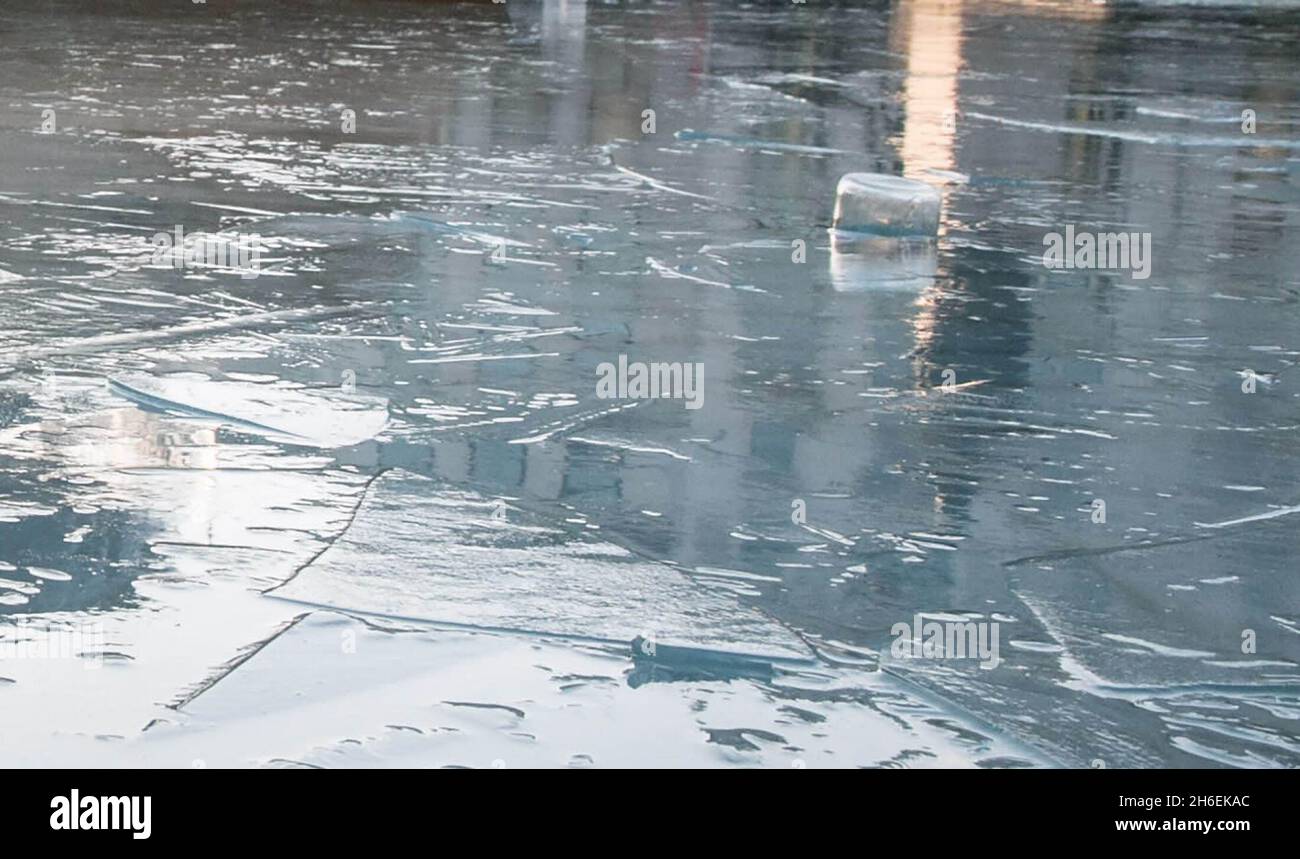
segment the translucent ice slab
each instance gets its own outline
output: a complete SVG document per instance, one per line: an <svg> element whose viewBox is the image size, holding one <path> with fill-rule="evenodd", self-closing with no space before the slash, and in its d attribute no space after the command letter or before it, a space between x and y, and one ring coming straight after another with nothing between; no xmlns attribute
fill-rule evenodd
<svg viewBox="0 0 1300 859"><path fill-rule="evenodd" d="M810 652L792 632L758 612L741 606L733 597L701 588L672 567L642 558L617 545L578 533L490 498L396 470L376 479L347 529L328 550L270 595L316 605L432 623L627 643L640 635L647 643L767 658L810 658Z"/></svg>
<svg viewBox="0 0 1300 859"><path fill-rule="evenodd" d="M109 387L114 393L147 408L179 416L222 423L274 439L317 447L345 447L372 438L384 429L388 422L387 400L333 391L304 392L298 389L271 385L218 381L195 377L131 375L109 379Z"/></svg>
<svg viewBox="0 0 1300 859"><path fill-rule="evenodd" d="M837 187L833 226L837 230L888 236L933 236L937 233L942 200L940 192L928 184L891 175L867 173L852 173L842 176Z"/></svg>

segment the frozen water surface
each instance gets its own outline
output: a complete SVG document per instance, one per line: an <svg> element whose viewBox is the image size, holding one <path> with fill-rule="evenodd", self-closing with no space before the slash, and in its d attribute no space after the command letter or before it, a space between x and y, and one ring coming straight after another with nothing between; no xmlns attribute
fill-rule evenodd
<svg viewBox="0 0 1300 859"><path fill-rule="evenodd" d="M969 2L693 4L136 3L14 0L0 26L0 639L72 641L72 656L0 659L0 762L16 764L347 765L1258 766L1300 766L1300 586L1297 582L1300 131L1294 9ZM839 177L862 172L904 176L942 191L940 234L929 248L841 241L829 231ZM1001 661L892 659L893 627L918 615L999 624ZM596 397L597 366L619 357L703 365L703 405ZM1151 274L1043 267L1044 235L1065 229L1151 234ZM259 277L221 266L165 267L152 258L152 237L182 225L187 234L239 231L262 239ZM677 644L801 657L788 665L671 668L631 656L630 637L658 631Z"/></svg>

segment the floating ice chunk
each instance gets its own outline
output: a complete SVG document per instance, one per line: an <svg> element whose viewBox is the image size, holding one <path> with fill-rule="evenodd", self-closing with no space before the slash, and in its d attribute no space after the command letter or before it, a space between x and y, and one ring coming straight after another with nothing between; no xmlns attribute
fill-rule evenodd
<svg viewBox="0 0 1300 859"><path fill-rule="evenodd" d="M889 175L868 173L851 173L843 176L837 186L833 226L836 230L890 236L933 236L937 233L941 206L941 193L926 183Z"/></svg>
<svg viewBox="0 0 1300 859"><path fill-rule="evenodd" d="M71 581L72 576L62 571L50 568L36 567L28 567L27 570L29 574L37 578L45 580L62 582Z"/></svg>
<svg viewBox="0 0 1300 859"><path fill-rule="evenodd" d="M113 392L146 408L182 417L219 422L266 437L314 447L344 447L359 443L375 436L386 427L389 419L387 399L344 393L340 391L306 393L296 389L270 385L218 381L184 376L158 377L137 375L109 379L109 387Z"/></svg>

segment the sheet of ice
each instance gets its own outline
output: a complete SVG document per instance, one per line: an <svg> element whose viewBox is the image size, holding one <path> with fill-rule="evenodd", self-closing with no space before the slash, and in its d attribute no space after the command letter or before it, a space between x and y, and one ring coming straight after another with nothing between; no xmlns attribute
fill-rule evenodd
<svg viewBox="0 0 1300 859"><path fill-rule="evenodd" d="M348 529L323 554L271 594L312 604L409 619L622 642L641 636L663 645L694 647L768 657L807 658L809 653L792 631L720 594L702 590L669 566L647 561L612 543L572 532L535 514L508 507L503 502L405 472L393 471L376 478Z"/></svg>
<svg viewBox="0 0 1300 859"><path fill-rule="evenodd" d="M212 380L188 375L162 377L142 375L130 375L109 379L111 391L147 408L185 417L221 422L268 437L316 447L344 447L370 439L382 432L388 423L387 399L332 391L305 392L286 386Z"/></svg>
<svg viewBox="0 0 1300 859"><path fill-rule="evenodd" d="M859 766L914 767L952 766L1019 767L1044 764L1033 752L918 697L885 674L829 667L783 672L768 680L652 676L612 648L571 645L498 633L417 630L394 624L379 626L329 612L313 612L259 648L235 670L145 732L97 753L159 766L406 767L462 766L492 768L644 766L817 768Z"/></svg>
<svg viewBox="0 0 1300 859"><path fill-rule="evenodd" d="M59 449L65 478L82 469L74 457L94 450L130 454L111 460L118 467L96 470L111 482L81 484L72 505L42 517L0 525L0 558L27 561L66 574L54 577L0 561L0 578L15 585L0 590L29 598L28 606L0 608L0 762L25 766L138 766L123 745L153 720L171 715L169 707L215 676L250 643L261 641L301 612L290 604L262 597L259 590L285 579L325 547L327 538L343 527L360 497L364 477L340 470L304 470L239 460L234 468L214 467L218 456L186 467L169 466L165 451L124 451L100 436L96 442ZM4 651L15 636L49 640L50 658ZM168 433L157 431L157 416L126 408L141 424L124 423L150 443ZM90 529L81 543L67 543L58 537L76 523ZM194 754L161 765L189 766Z"/></svg>
<svg viewBox="0 0 1300 859"><path fill-rule="evenodd" d="M869 173L848 173L840 179L836 191L833 227L841 231L891 236L933 236L937 233L942 200L941 192L926 183L889 175Z"/></svg>

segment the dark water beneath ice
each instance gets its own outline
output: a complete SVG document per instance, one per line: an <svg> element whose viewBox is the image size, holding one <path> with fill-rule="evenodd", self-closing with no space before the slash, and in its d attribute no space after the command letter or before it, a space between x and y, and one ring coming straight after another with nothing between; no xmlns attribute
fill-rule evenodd
<svg viewBox="0 0 1300 859"><path fill-rule="evenodd" d="M797 630L828 662L869 668L918 611L1000 623L1002 665L986 672L970 661L892 663L951 707L1068 764L1300 766L1300 515L1300 188L1299 11L981 2L700 4L116 3L8 2L0 30L0 605L6 618L184 616L204 666L233 655L202 629L221 626L222 605L194 606L158 584L226 579L268 588L312 556L342 528L364 480L398 467L514 503L659 560ZM388 400L389 426L367 442L306 445L239 427L164 418L106 390L106 377L205 379L245 392L239 416L257 421L354 378L358 394ZM946 201L936 250L899 259L832 245L828 229L837 178L848 171L894 172L941 185ZM1044 269L1042 236L1065 228L1151 233L1151 275ZM619 358L703 364L703 407L597 399L597 365ZM151 266L149 238L180 225L189 233L240 230L265 240L261 274ZM197 678L135 659L152 695ZM303 434L352 439L308 414Z"/></svg>

